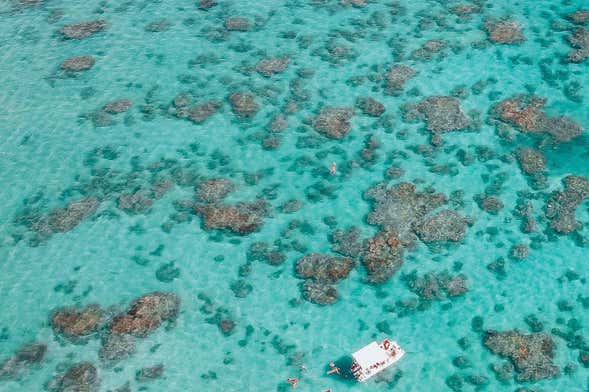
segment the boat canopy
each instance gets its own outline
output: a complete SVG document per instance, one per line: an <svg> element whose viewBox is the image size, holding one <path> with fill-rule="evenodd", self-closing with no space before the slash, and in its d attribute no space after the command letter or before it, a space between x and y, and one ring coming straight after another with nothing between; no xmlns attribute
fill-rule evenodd
<svg viewBox="0 0 589 392"><path fill-rule="evenodd" d="M371 342L371 343L359 350L353 353L352 356L355 361L361 368L365 369L369 369L373 365L379 363L388 361L390 357L387 352L381 348L377 342Z"/></svg>

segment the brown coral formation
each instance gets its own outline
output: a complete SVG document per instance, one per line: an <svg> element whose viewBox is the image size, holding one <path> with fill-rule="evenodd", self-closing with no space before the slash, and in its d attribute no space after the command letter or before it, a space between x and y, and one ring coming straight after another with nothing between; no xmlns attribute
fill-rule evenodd
<svg viewBox="0 0 589 392"><path fill-rule="evenodd" d="M290 60L288 57L272 57L270 58L266 58L260 61L256 65L256 71L262 75L266 77L270 77L274 75L285 71L288 67Z"/></svg>
<svg viewBox="0 0 589 392"><path fill-rule="evenodd" d="M494 114L502 121L514 126L520 131L526 133L547 133L552 137L553 141L557 143L570 141L571 139L580 135L583 131L582 127L572 120L565 116L551 117L544 113L543 108L546 103L546 99L527 95L518 95L506 99L495 105L493 109Z"/></svg>
<svg viewBox="0 0 589 392"><path fill-rule="evenodd" d="M322 305L327 305L336 302L339 296L337 290L333 285L339 281L347 277L355 265L355 261L351 258L339 257L315 253L311 253L298 260L296 267L296 276L302 279L306 279L302 286L303 296L307 301Z"/></svg>
<svg viewBox="0 0 589 392"><path fill-rule="evenodd" d="M399 95L403 90L405 83L410 79L416 76L417 72L412 68L406 65L402 64L396 64L388 69L385 75L385 93L392 95Z"/></svg>
<svg viewBox="0 0 589 392"><path fill-rule="evenodd" d="M259 106L255 99L254 95L248 92L237 92L232 94L229 98L230 104L231 102L233 112L239 117L244 118L252 118L259 110Z"/></svg>
<svg viewBox="0 0 589 392"><path fill-rule="evenodd" d="M63 308L54 311L51 317L51 323L54 331L70 339L83 337L96 332L100 324L103 313L98 305L90 305L83 308Z"/></svg>
<svg viewBox="0 0 589 392"><path fill-rule="evenodd" d="M510 19L505 19L500 21L490 20L485 23L485 27L490 41L500 44L517 44L526 40L522 32L522 29L520 24L514 20Z"/></svg>
<svg viewBox="0 0 589 392"><path fill-rule="evenodd" d="M325 107L320 111L319 115L314 118L312 122L313 128L318 132L327 137L335 139L341 139L347 135L351 128L351 121L350 121L354 114L354 109L350 107Z"/></svg>
<svg viewBox="0 0 589 392"><path fill-rule="evenodd" d="M463 112L460 106L460 101L453 97L447 96L431 96L418 103L412 103L405 105L404 110L405 119L408 121L419 120L424 120L429 131L439 134L451 131L467 129L470 124L470 120Z"/></svg>
<svg viewBox="0 0 589 392"><path fill-rule="evenodd" d="M558 376L560 372L558 367L553 362L554 356L555 344L551 336L544 333L537 333L525 335L516 330L512 330L503 332L493 331L487 331L484 336L483 341L484 345L495 354L508 358L513 364L517 373L516 377L518 381L535 381Z"/></svg>
<svg viewBox="0 0 589 392"><path fill-rule="evenodd" d="M240 202L235 205L215 204L209 204L199 205L195 207L195 212L202 217L204 230L227 230L236 234L242 235L246 235L258 230L263 224L263 220L267 210L267 204L261 200L251 202Z"/></svg>
<svg viewBox="0 0 589 392"><path fill-rule="evenodd" d="M63 61L61 65L61 70L68 72L80 72L88 70L92 68L95 63L95 59L91 56L84 55L86 56L78 56L69 58Z"/></svg>
<svg viewBox="0 0 589 392"><path fill-rule="evenodd" d="M559 234L569 234L582 226L575 218L575 213L577 208L585 199L589 197L589 180L583 176L569 175L563 179L564 188L563 191L556 191L552 193L547 202L545 208L545 215L550 221L550 227Z"/></svg>
<svg viewBox="0 0 589 392"><path fill-rule="evenodd" d="M111 332L117 334L129 334L140 337L145 337L155 330L160 327L162 323L174 321L179 314L180 300L176 294L163 292L154 292L144 295L135 300L127 312L114 318L110 328Z"/></svg>
<svg viewBox="0 0 589 392"><path fill-rule="evenodd" d="M77 23L64 26L60 31L64 38L69 39L82 39L90 37L92 35L102 31L106 29L107 25L105 20L97 20L93 21Z"/></svg>
<svg viewBox="0 0 589 392"><path fill-rule="evenodd" d="M589 56L589 29L585 28L577 28L571 35L567 37L568 42L573 49L569 52L567 57L570 62L575 63L580 63L585 61Z"/></svg>

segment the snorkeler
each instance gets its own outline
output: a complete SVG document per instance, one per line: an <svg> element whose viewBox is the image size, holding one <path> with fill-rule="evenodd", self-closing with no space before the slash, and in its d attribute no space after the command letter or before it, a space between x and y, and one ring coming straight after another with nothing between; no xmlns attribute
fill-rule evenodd
<svg viewBox="0 0 589 392"><path fill-rule="evenodd" d="M334 374L334 373L339 375L340 373L340 369L332 362L329 363L330 370L326 372L328 373L326 374Z"/></svg>
<svg viewBox="0 0 589 392"><path fill-rule="evenodd" d="M293 388L297 388L299 382L297 378L288 378L287 381L292 387Z"/></svg>
<svg viewBox="0 0 589 392"><path fill-rule="evenodd" d="M337 166L335 162L332 162L330 170L330 174L333 175L335 175L337 170Z"/></svg>

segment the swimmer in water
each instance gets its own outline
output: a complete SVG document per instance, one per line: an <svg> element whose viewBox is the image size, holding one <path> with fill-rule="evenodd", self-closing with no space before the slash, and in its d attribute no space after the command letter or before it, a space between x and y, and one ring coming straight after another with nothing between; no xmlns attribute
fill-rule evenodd
<svg viewBox="0 0 589 392"><path fill-rule="evenodd" d="M297 388L298 386L298 382L299 382L297 378L288 378L287 381L292 387L293 388Z"/></svg>
<svg viewBox="0 0 589 392"><path fill-rule="evenodd" d="M326 372L328 373L326 374L334 374L334 373L339 375L340 373L340 369L332 362L329 363L330 370Z"/></svg>
<svg viewBox="0 0 589 392"><path fill-rule="evenodd" d="M333 175L335 175L337 170L337 166L335 162L332 162L330 170L330 174Z"/></svg>

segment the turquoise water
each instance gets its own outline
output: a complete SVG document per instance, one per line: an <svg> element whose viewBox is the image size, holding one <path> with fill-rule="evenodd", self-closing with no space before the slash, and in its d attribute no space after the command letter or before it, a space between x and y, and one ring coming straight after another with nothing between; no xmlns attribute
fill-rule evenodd
<svg viewBox="0 0 589 392"><path fill-rule="evenodd" d="M477 1L470 17L457 17L453 1L358 1L355 6L336 0L222 1L205 11L194 1L6 1L0 2L0 82L0 180L2 184L0 218L0 364L30 341L48 345L41 362L25 366L17 377L0 378L1 391L42 391L50 380L77 362L88 361L96 366L101 391L113 391L127 384L132 391L289 391L288 377L298 377L300 390L366 391L481 390L585 391L589 388L588 372L579 358L589 345L568 343L556 329L582 336L589 331L589 316L580 298L587 296L586 275L588 204L579 204L574 216L582 225L570 233L554 233L545 214L545 206L567 175L589 176L586 133L561 143L494 118L493 105L520 93L548 99L542 111L549 117L565 116L588 129L587 93L589 61L570 63L567 36L589 24L575 23L565 16L588 5L583 1ZM325 307L304 300L294 265L309 252L336 255L329 240L334 230L358 227L361 241L374 236L380 229L366 220L374 205L363 193L373 185L386 180L389 187L405 181L455 197L445 206L471 220L459 241L417 242L405 252L403 265L385 283L369 284L361 255L349 276L336 284L339 300ZM181 300L179 317L137 341L136 353L113 364L98 357L110 320L81 342L65 339L51 327L51 313L60 307L98 304L112 314L124 313L136 297L155 291L175 292ZM553 361L561 374L529 382L498 379L490 366L507 362L486 348L474 317L482 317L484 330L533 332L525 318L534 314L555 344ZM209 178L228 178L234 185L224 204L265 199L269 208L257 230L245 235L209 229L191 208L178 215L178 200L195 201L195 186ZM360 384L326 374L327 364L387 335L399 342L408 354L381 378ZM402 106L440 95L457 97L462 112L470 118L470 129L443 133L443 146L433 145L425 120L410 121ZM413 271L420 275L445 271L465 277L469 291L460 296L429 301L421 309L402 309L396 302L417 299L404 277ZM312 119L325 107L354 107L358 97L373 97L387 109L378 119L355 109L349 132L342 139L325 138ZM85 197L97 198L101 205L67 230L44 236L22 222L25 216L37 222L56 210ZM196 123L174 116L171 102L181 93L190 93L195 103L221 101L221 107L203 122ZM508 17L519 24L526 41L504 44L490 42L484 22ZM522 146L534 147L546 157L543 186L536 186L514 157ZM150 207L133 212L123 210L119 196L152 188L160 180L171 184L160 198L150 194ZM381 77L397 62L416 71L396 95L387 94ZM281 240L284 261L278 265L251 259L250 245ZM64 39L59 30L68 24L105 19L105 29L82 39ZM260 109L249 119L234 115L229 97L240 90L252 93ZM268 78L256 71L256 63L267 57L289 57L288 67ZM537 231L526 233L514 209L524 199L533 204ZM89 70L69 73L59 69L65 58L91 55L96 62ZM494 215L480 208L476 196L484 192L500 199L504 207ZM137 370L163 363L164 375L148 382L136 378ZM130 109L120 114L103 114L104 104L124 98L133 102ZM445 47L427 58L413 52L432 39L445 41ZM217 313L236 322L232 333L226 336L211 319ZM248 31L229 31L225 21L233 16L249 19ZM267 125L281 112L289 123L281 132L270 133ZM526 244L530 254L522 261L509 256L512 246ZM360 153L370 136L378 140L374 158ZM299 200L302 208L287 214L279 207L291 200ZM462 370L452 362L464 355L472 365ZM484 386L473 385L469 376L485 376ZM386 175L393 165L403 170L399 177ZM493 269L491 263L503 258L504 270ZM202 310L207 296L213 313ZM335 176L328 173L333 161L338 165ZM172 274L162 272L173 261Z"/></svg>

